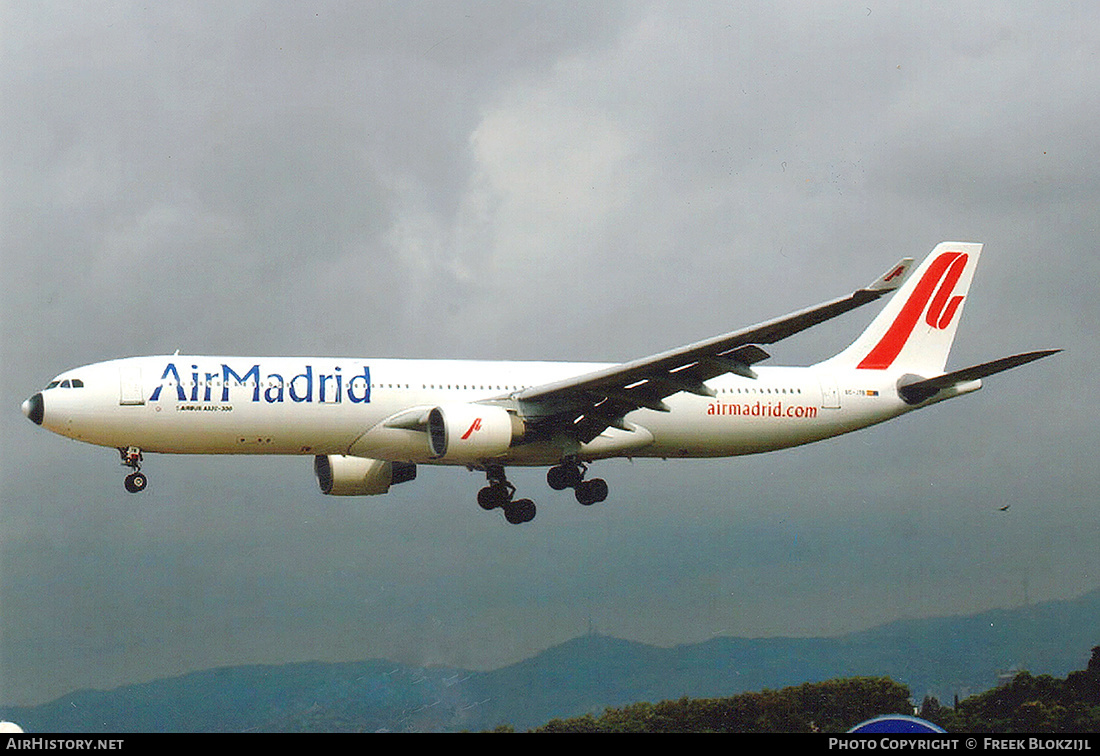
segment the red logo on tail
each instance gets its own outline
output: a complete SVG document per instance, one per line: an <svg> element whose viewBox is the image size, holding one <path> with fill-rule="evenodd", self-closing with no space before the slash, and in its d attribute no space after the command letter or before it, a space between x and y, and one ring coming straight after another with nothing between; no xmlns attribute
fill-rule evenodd
<svg viewBox="0 0 1100 756"><path fill-rule="evenodd" d="M943 331L950 324L964 299L962 295L952 296L955 287L967 265L969 255L958 252L946 252L935 259L920 280L890 327L882 338L857 367L861 369L887 369L901 352L922 315L929 326Z"/></svg>
<svg viewBox="0 0 1100 756"><path fill-rule="evenodd" d="M885 277L883 280L887 282L890 281L904 273L906 269L904 265L898 267Z"/></svg>
<svg viewBox="0 0 1100 756"><path fill-rule="evenodd" d="M479 417L475 419L467 431L461 436L461 440L467 440L471 436L473 432L480 430L482 425L482 418Z"/></svg>

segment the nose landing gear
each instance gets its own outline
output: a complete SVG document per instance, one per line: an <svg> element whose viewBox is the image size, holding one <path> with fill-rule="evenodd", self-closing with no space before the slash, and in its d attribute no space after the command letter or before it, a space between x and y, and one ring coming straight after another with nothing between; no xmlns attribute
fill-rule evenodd
<svg viewBox="0 0 1100 756"><path fill-rule="evenodd" d="M141 450L136 447L119 448L122 465L133 470L124 480L124 488L131 493L139 493L147 487L147 477L140 470L143 458Z"/></svg>

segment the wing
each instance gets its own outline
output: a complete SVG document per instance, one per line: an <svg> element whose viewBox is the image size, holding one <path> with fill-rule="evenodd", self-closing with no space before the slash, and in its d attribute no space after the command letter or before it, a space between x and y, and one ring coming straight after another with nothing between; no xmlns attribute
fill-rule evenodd
<svg viewBox="0 0 1100 756"><path fill-rule="evenodd" d="M752 365L770 357L759 345L774 343L875 300L899 287L904 280L913 260L906 257L872 284L849 295L746 328L675 349L573 378L529 388L512 397L529 426L541 433L565 433L582 442L591 441L609 427L625 428L623 417L630 412L642 408L668 412L664 399L682 391L710 397L716 395L704 382L730 372L755 379Z"/></svg>

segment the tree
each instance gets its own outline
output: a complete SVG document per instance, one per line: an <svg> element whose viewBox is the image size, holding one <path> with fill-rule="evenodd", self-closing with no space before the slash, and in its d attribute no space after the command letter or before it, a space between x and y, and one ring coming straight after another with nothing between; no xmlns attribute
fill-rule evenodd
<svg viewBox="0 0 1100 756"><path fill-rule="evenodd" d="M776 691L770 690L715 699L682 699L655 704L637 703L618 709L608 709L598 717L588 715L568 720L554 719L537 732L842 732L864 720L886 713L909 713L909 689L886 678L849 678L818 683L809 683Z"/></svg>

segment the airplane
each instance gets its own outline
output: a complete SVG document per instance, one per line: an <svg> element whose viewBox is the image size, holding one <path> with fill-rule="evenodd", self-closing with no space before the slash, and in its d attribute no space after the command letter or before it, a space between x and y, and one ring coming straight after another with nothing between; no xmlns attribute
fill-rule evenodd
<svg viewBox="0 0 1100 756"><path fill-rule="evenodd" d="M731 457L794 447L852 432L982 388L982 378L1052 355L1057 349L1023 353L950 372L943 372L983 244L944 241L913 271L913 258L904 258L871 284L848 295L759 324L629 362L613 364L452 360L193 356L179 354L116 359L64 371L21 405L31 422L74 440L118 449L128 492L142 492L149 482L141 469L145 453L300 455L314 457L314 474L324 495L376 495L416 478L417 465L453 465L484 473L487 483L476 496L483 510L501 509L510 524L530 522L537 511L532 499L516 498L506 467L548 467L546 481L553 490L571 489L582 506L606 500L609 486L602 478L587 478L588 465L602 459ZM769 355L761 345L772 344L887 295L896 292L858 338L838 354L808 367L759 366Z"/></svg>

